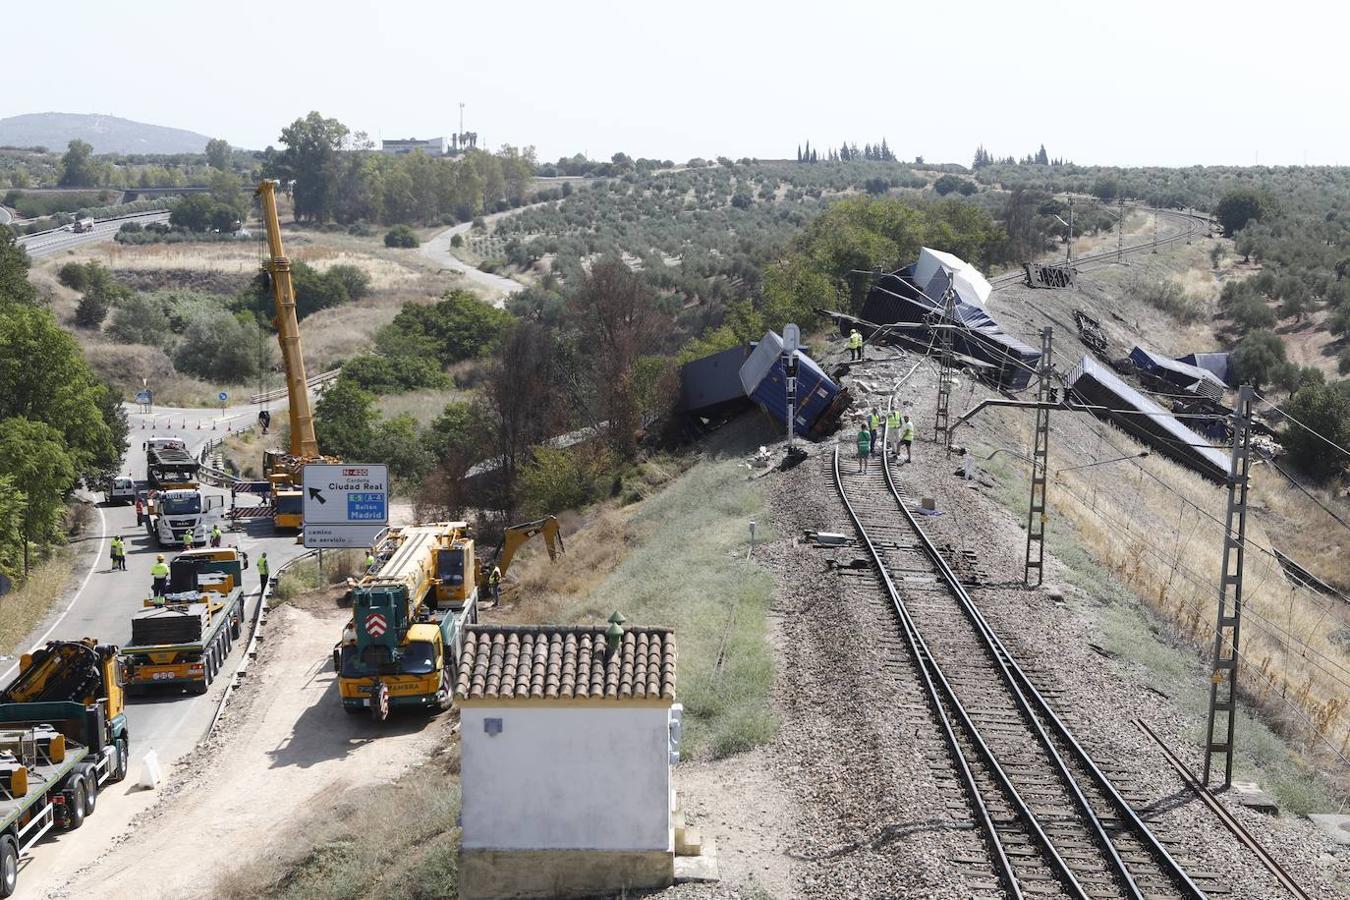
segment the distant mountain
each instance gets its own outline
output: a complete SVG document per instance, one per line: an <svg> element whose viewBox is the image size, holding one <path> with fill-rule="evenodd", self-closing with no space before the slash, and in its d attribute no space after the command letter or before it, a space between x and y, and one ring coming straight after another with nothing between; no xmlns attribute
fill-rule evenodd
<svg viewBox="0 0 1350 900"><path fill-rule="evenodd" d="M138 153L157 154L202 153L209 137L191 131L137 122L112 116L47 112L18 115L0 120L0 146L42 146L54 151L64 150L70 141L77 138L92 144L95 153Z"/></svg>

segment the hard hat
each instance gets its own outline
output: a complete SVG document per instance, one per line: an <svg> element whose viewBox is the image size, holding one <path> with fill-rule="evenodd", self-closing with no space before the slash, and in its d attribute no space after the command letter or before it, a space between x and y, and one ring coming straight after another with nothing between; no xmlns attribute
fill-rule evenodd
<svg viewBox="0 0 1350 900"><path fill-rule="evenodd" d="M157 554L157 561L162 562L164 561L164 555L162 554Z"/></svg>

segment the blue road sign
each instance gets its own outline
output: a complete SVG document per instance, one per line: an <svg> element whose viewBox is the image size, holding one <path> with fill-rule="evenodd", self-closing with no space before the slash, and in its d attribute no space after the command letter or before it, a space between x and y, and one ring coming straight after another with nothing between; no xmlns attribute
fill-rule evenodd
<svg viewBox="0 0 1350 900"><path fill-rule="evenodd" d="M227 391L222 390L218 394L218 400L222 403L226 402L229 396Z"/></svg>

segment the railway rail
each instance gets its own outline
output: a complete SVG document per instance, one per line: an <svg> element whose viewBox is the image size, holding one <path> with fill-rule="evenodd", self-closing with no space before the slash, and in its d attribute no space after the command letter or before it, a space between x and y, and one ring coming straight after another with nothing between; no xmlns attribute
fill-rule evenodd
<svg viewBox="0 0 1350 900"><path fill-rule="evenodd" d="M1148 240L1125 245L1120 252L1133 254L1185 241L1210 232L1210 218L1197 214L1171 210L1153 209L1154 214L1180 226L1173 233ZM1075 269L1081 271L1115 262L1118 256L1117 249L1109 249L1075 258L1073 265ZM1021 271L1014 271L988 279L995 290L1023 282L1025 277Z"/></svg>
<svg viewBox="0 0 1350 900"><path fill-rule="evenodd" d="M1206 891L1224 892L1216 873L1190 875L1091 758L985 620L952 567L910 511L916 500L905 495L887 462L865 474L843 476L837 449L833 461L834 482L858 537L855 544L865 549L895 613L929 706L1002 887L1008 897L1135 898L1206 898Z"/></svg>

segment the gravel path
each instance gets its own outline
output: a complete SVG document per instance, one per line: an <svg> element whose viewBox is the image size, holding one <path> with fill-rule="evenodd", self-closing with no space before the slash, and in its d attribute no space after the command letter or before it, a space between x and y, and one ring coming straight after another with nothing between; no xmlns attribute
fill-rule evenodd
<svg viewBox="0 0 1350 900"><path fill-rule="evenodd" d="M436 263L460 274L468 281L488 290L493 297L492 304L498 308L504 308L507 297L524 289L525 285L517 281L480 270L458 258L451 246L453 236L466 234L472 228L472 222L465 222L451 227L437 234L422 244L419 249L420 253ZM485 216L484 222L489 226L499 218L512 215L521 210L510 210Z"/></svg>
<svg viewBox="0 0 1350 900"><path fill-rule="evenodd" d="M974 828L883 596L869 571L830 567L861 554L852 549L825 551L797 543L803 528L852 533L828 475L829 443L812 447L814 457L791 471L767 475L773 523L780 537L756 551L779 582L772 618L780 659L774 699L782 722L776 741L760 751L720 762L681 766L677 781L690 821L715 839L725 882L715 888L682 886L671 895L707 897L1001 897L982 840ZM1194 768L1200 762L1189 719L1165 696L1145 685L1140 665L1094 651L1103 600L1067 587L1064 567L1049 554L1046 590L1020 587L1025 536L1021 523L990 495L999 486L989 476L970 483L951 474L958 466L929 443L936 379L932 366L920 365L901 392L921 428L913 465L900 467L905 493L935 498L942 513L927 526L936 543L976 551L989 586L971 592L991 624L1044 692L1057 692L1057 710L1095 759L1132 798L1182 863L1196 872L1217 873L1235 898L1277 898L1283 893L1256 861L1180 783L1152 743L1130 723L1142 717ZM1269 817L1235 806L1235 814L1315 897L1350 896L1350 855L1301 817ZM859 405L883 405L891 385L914 367L914 356L857 366L850 381ZM993 419L978 425L981 439L1003 446L1022 446L1021 433ZM991 393L962 379L953 404L960 408ZM840 441L852 443L847 426Z"/></svg>

